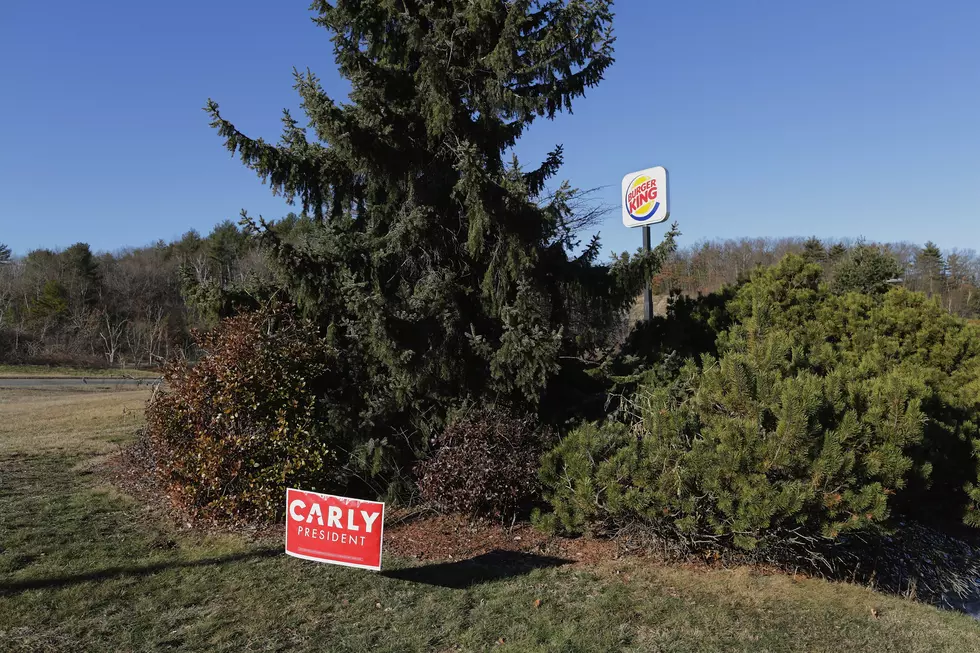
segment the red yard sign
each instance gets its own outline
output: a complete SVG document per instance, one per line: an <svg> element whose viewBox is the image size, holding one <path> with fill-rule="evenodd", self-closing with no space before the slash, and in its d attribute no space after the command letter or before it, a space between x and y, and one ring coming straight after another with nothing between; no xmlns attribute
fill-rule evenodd
<svg viewBox="0 0 980 653"><path fill-rule="evenodd" d="M384 503L367 501L293 489L288 489L285 549L288 555L309 560L375 570L381 570L381 558L384 512Z"/></svg>

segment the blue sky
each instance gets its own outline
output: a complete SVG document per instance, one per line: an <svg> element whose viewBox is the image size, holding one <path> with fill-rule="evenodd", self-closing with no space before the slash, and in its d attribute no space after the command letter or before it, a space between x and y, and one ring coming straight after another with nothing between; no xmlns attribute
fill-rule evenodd
<svg viewBox="0 0 980 653"><path fill-rule="evenodd" d="M616 4L617 61L602 84L577 103L574 114L535 124L517 151L528 166L559 142L565 145L566 165L561 176L581 187L608 186L601 198L617 205L619 180L626 172L661 164L670 169L672 218L680 223L686 245L705 238L803 236L922 242L931 239L944 248L980 248L980 3L970 0L929 3L888 0L804 2L761 1L621 0ZM5 0L0 11L0 239L21 254L38 247L63 247L82 240L100 251L176 238L191 228L204 232L243 209L276 218L289 209L223 148L201 108L209 96L220 102L223 114L250 135L277 139L282 107L296 108L290 69L310 67L321 76L327 89L342 97L345 86L335 73L327 33L310 22L306 1L215 0L165 3ZM627 230L614 210L601 230L605 250L635 249L641 230Z"/></svg>

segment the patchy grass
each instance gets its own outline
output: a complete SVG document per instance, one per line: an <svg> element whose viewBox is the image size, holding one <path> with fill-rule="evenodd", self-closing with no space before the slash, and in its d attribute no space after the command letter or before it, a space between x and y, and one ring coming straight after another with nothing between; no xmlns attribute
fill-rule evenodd
<svg viewBox="0 0 980 653"><path fill-rule="evenodd" d="M465 562L415 567L403 560L384 559L386 571L379 574L300 561L281 556L281 542L203 535L177 527L105 484L89 463L139 423L131 412L145 399L146 392L18 392L0 395L0 650L8 651L410 651L773 651L890 651L980 651L980 626L969 618L847 585L754 574L750 570L711 571L659 566L639 560L610 561L596 566L533 564L521 569L481 569Z"/></svg>
<svg viewBox="0 0 980 653"><path fill-rule="evenodd" d="M120 445L129 441L143 421L143 409L151 391L145 387L119 386L108 390L95 388L72 387L68 388L0 388L0 455L21 454L43 454L59 452L74 456L82 454L103 454L119 449Z"/></svg>
<svg viewBox="0 0 980 653"><path fill-rule="evenodd" d="M83 377L98 378L122 378L126 377L139 378L159 378L162 374L158 371L135 369L107 368L84 368L57 366L31 365L0 365L0 378L35 377L51 378L64 377L79 378Z"/></svg>

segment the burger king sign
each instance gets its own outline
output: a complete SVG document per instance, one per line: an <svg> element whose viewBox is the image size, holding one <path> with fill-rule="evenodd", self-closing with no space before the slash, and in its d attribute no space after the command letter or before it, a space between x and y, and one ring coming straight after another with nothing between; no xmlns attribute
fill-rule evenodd
<svg viewBox="0 0 980 653"><path fill-rule="evenodd" d="M623 208L623 223L628 227L637 227L660 223L667 220L669 216L667 193L667 172L664 167L660 166L625 175L622 184Z"/></svg>

